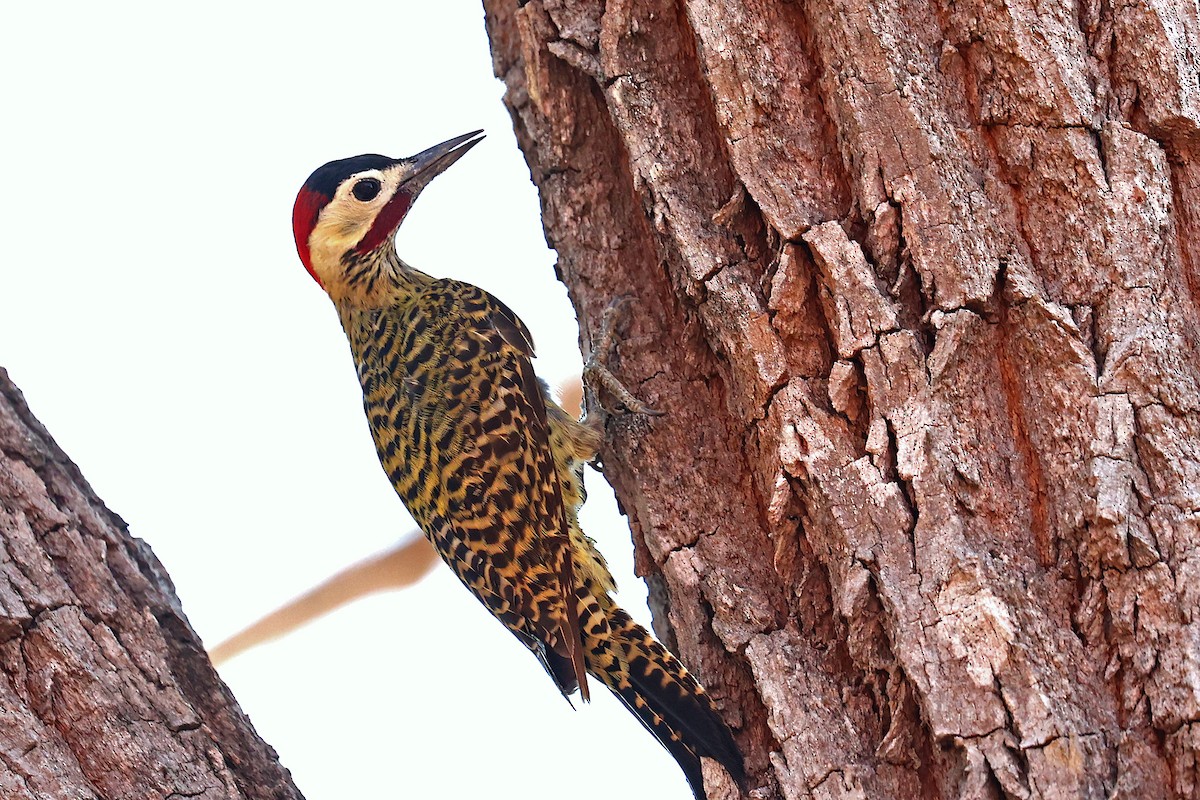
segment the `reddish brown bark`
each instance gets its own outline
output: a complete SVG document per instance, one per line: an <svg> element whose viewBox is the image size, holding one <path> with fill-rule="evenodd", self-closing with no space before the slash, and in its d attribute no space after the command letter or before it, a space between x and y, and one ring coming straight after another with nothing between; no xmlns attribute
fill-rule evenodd
<svg viewBox="0 0 1200 800"><path fill-rule="evenodd" d="M174 798L285 800L302 797L215 672L183 613L167 575L148 547L128 534L125 524L103 505L74 466L30 412L20 394L0 368L0 795L7 800L58 798Z"/></svg>
<svg viewBox="0 0 1200 800"><path fill-rule="evenodd" d="M1200 132L1200 41L1195 3L869 0L484 0L497 70L543 204L545 230L580 317L585 344L613 296L630 295L632 313L613 367L641 397L669 416L613 420L604 461L629 518L663 631L706 682L737 731L761 797L1200 797L1200 583L1200 361L1196 354L1200 175L1191 156Z"/></svg>

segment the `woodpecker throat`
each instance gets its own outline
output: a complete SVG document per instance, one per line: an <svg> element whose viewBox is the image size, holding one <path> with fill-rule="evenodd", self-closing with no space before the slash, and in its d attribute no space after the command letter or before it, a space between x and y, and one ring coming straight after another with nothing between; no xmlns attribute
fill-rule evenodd
<svg viewBox="0 0 1200 800"><path fill-rule="evenodd" d="M364 407L381 464L409 512L459 579L507 629L533 653L564 696L580 691L587 700L587 673L611 690L678 762L698 800L705 799L700 757L717 759L740 784L743 776L740 752L710 697L685 667L611 599L616 586L603 557L579 525L578 512L584 498L581 468L595 457L603 435L598 426L577 421L558 406L532 370L533 342L523 322L501 301L471 284L428 276L399 260L392 237L422 189L481 139L477 130L402 160L367 154L329 163L316 170L300 190L293 211L293 228L300 260L334 302L347 337L363 391Z"/></svg>

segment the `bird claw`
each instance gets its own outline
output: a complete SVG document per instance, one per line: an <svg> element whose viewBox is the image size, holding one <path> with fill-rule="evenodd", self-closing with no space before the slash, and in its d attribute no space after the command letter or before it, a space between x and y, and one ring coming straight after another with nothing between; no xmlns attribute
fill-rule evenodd
<svg viewBox="0 0 1200 800"><path fill-rule="evenodd" d="M615 318L628 305L629 297L618 297L611 302L602 315L599 334L593 344L592 353L583 368L583 381L588 401L586 406L590 409L593 405L611 413L629 413L650 416L663 416L665 412L652 408L632 394L604 363L613 346ZM603 387L619 401L623 408L612 411L598 401L597 387Z"/></svg>

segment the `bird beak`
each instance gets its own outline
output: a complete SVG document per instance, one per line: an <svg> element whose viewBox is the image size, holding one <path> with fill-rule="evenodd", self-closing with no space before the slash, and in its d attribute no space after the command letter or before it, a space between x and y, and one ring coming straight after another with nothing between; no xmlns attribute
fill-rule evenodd
<svg viewBox="0 0 1200 800"><path fill-rule="evenodd" d="M387 171L388 176L396 175L398 179L394 190L384 206L379 210L367 231L353 247L352 251L361 254L372 252L387 241L397 229L420 193L431 180L454 163L483 138L482 131L477 130L451 139L428 149L414 156L396 161Z"/></svg>
<svg viewBox="0 0 1200 800"><path fill-rule="evenodd" d="M414 199L432 179L443 172L485 137L481 129L447 140L403 161L407 175L402 179L399 188L404 190Z"/></svg>

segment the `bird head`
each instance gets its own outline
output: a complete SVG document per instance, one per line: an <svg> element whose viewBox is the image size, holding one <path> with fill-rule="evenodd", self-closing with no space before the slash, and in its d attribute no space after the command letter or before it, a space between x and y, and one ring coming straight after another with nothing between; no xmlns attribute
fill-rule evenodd
<svg viewBox="0 0 1200 800"><path fill-rule="evenodd" d="M451 139L408 158L395 159L375 154L368 154L332 161L315 170L300 189L293 210L293 229L299 257L310 274L336 300L371 291L385 274L398 268L398 260L387 257L394 254L393 236L423 188L483 138L480 130Z"/></svg>

